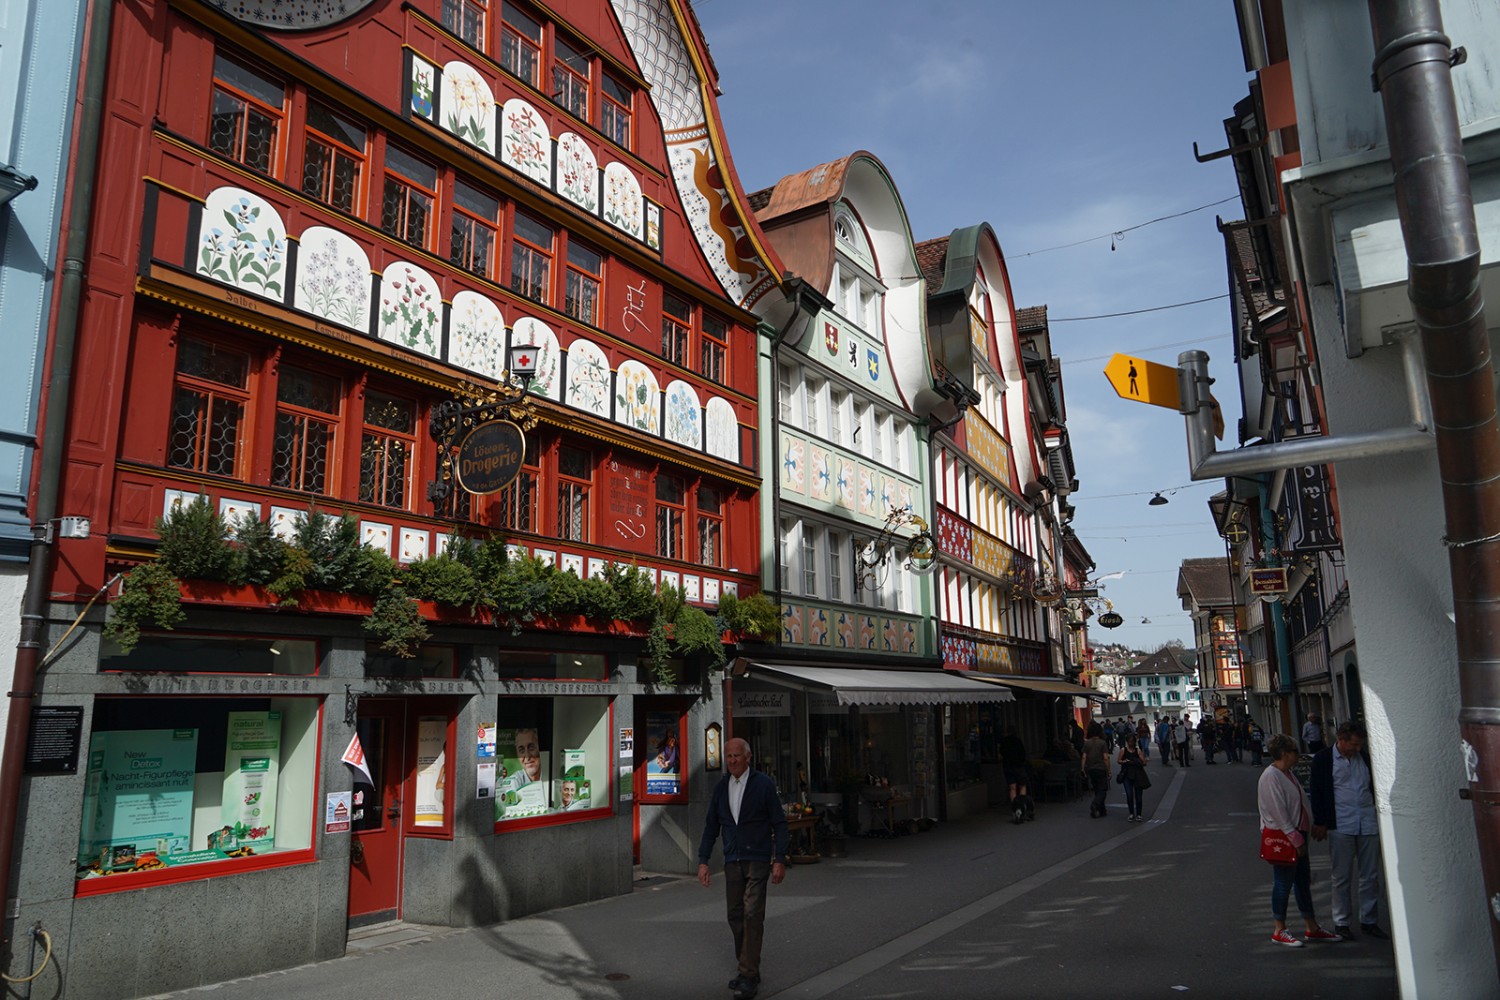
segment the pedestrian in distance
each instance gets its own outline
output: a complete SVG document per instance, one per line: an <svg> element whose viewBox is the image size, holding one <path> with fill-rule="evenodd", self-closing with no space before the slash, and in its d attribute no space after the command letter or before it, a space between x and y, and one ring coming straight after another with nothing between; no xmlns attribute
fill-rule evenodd
<svg viewBox="0 0 1500 1000"><path fill-rule="evenodd" d="M1214 765L1216 730L1215 725L1209 717L1203 716L1198 726L1198 732L1207 765Z"/></svg>
<svg viewBox="0 0 1500 1000"><path fill-rule="evenodd" d="M1321 716L1315 713L1309 713L1303 726L1301 735L1308 754L1314 755L1326 748L1324 740L1323 727Z"/></svg>
<svg viewBox="0 0 1500 1000"><path fill-rule="evenodd" d="M1239 746L1240 724L1228 720L1219 728L1220 742L1226 754L1226 763L1232 764L1239 762Z"/></svg>
<svg viewBox="0 0 1500 1000"><path fill-rule="evenodd" d="M1365 728L1352 720L1339 724L1334 745L1313 756L1310 779L1312 820L1311 835L1316 842L1327 839L1332 867L1332 913L1336 934L1352 937L1351 871L1357 870L1359 913L1362 934L1368 938L1387 939L1389 935L1378 925L1377 905L1382 891L1377 820Z"/></svg>
<svg viewBox="0 0 1500 1000"><path fill-rule="evenodd" d="M1035 818L1033 801L1029 794L1029 766L1024 745L1013 727L1007 729L998 746L1005 780L1009 791L1009 804L1016 826Z"/></svg>
<svg viewBox="0 0 1500 1000"><path fill-rule="evenodd" d="M1103 723L1101 735L1105 742L1106 749L1112 751L1114 746L1114 734L1115 728L1112 721L1107 720Z"/></svg>
<svg viewBox="0 0 1500 1000"><path fill-rule="evenodd" d="M1184 713L1176 730L1175 735L1179 766L1185 767L1191 766L1191 740L1193 731L1190 722L1190 715Z"/></svg>
<svg viewBox="0 0 1500 1000"><path fill-rule="evenodd" d="M699 850L698 881L705 887L712 885L708 863L716 841L722 836L727 912L738 965L737 974L728 984L736 1000L750 1000L756 995L761 977L761 956L768 884L780 884L785 877L788 840L787 821L772 778L750 767L750 747L744 739L734 738L725 743L725 774L712 791Z"/></svg>
<svg viewBox="0 0 1500 1000"><path fill-rule="evenodd" d="M1128 815L1128 822L1140 822L1143 818L1143 792L1150 784L1146 769L1146 758L1142 752L1140 743L1135 734L1126 736L1125 745L1120 749L1117 760L1125 793Z"/></svg>
<svg viewBox="0 0 1500 1000"><path fill-rule="evenodd" d="M1172 744L1172 724L1170 719L1158 717L1155 736L1160 762L1165 766L1171 766Z"/></svg>
<svg viewBox="0 0 1500 1000"><path fill-rule="evenodd" d="M1151 728L1144 716L1137 724L1136 735L1137 743L1143 757L1149 759L1151 739Z"/></svg>
<svg viewBox="0 0 1500 1000"><path fill-rule="evenodd" d="M1250 720L1248 724L1248 742L1251 750L1253 766L1263 766L1263 750L1265 739L1263 732L1254 721Z"/></svg>
<svg viewBox="0 0 1500 1000"><path fill-rule="evenodd" d="M1100 818L1106 815L1108 786L1110 777L1109 749L1103 737L1102 728L1097 722L1089 727L1080 766L1093 792L1090 810L1090 818Z"/></svg>
<svg viewBox="0 0 1500 1000"><path fill-rule="evenodd" d="M1274 927L1271 942L1288 947L1301 947L1304 942L1329 943L1342 941L1341 936L1323 929L1316 920L1310 882L1310 868L1307 836L1311 826L1311 807L1306 793L1291 771L1300 756L1296 743L1291 737L1280 734L1272 737L1268 748L1271 762L1258 781L1257 799L1262 829L1274 829L1286 835L1297 850L1295 863L1272 865L1273 879L1271 902ZM1285 930L1288 898L1293 894L1305 925L1304 938L1298 939Z"/></svg>

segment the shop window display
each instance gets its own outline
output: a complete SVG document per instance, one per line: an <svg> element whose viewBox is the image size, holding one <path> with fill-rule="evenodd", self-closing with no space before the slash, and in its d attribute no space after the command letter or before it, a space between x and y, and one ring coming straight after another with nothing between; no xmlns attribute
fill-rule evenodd
<svg viewBox="0 0 1500 1000"><path fill-rule="evenodd" d="M579 696L558 698L499 698L497 707L496 750L498 758L495 798L497 830L508 822L609 807L610 698L606 697Z"/></svg>
<svg viewBox="0 0 1500 1000"><path fill-rule="evenodd" d="M86 783L76 876L87 885L106 877L130 885L128 876L185 866L282 854L307 851L312 847L319 702L318 698L98 698L86 755Z"/></svg>

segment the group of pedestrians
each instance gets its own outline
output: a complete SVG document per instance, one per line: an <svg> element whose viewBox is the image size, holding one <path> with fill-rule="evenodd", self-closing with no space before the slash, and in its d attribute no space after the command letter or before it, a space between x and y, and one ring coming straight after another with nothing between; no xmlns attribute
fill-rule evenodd
<svg viewBox="0 0 1500 1000"><path fill-rule="evenodd" d="M1124 788L1129 822L1143 821L1144 791L1151 786L1147 769L1149 739L1143 741L1134 731L1127 731L1117 746L1113 748L1104 736L1103 726L1096 722L1090 725L1081 754L1080 767L1092 791L1090 818L1103 818L1107 813L1107 795L1112 773Z"/></svg>

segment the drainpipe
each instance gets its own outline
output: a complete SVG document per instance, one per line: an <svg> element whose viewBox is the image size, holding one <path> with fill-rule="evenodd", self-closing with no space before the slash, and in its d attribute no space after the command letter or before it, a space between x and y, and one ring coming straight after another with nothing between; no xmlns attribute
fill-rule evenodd
<svg viewBox="0 0 1500 1000"><path fill-rule="evenodd" d="M76 137L76 153L71 176L71 209L61 270L62 279L50 352L50 372L32 523L42 527L55 518L72 384L72 370L97 165L102 103L113 7L112 0L94 0L89 18L85 76ZM23 758L27 744L36 675L44 646L53 548L43 533L34 528L15 664L0 775L0 901L6 909L0 916L0 934L9 945L9 924L20 909L12 910L9 897Z"/></svg>
<svg viewBox="0 0 1500 1000"><path fill-rule="evenodd" d="M1462 147L1450 67L1465 58L1442 32L1439 0L1369 0L1376 54L1372 76L1383 101L1398 209L1409 265L1409 295L1423 344L1434 419L1454 605L1461 700L1459 718L1475 824L1493 949L1500 965L1500 723L1500 429L1497 425L1495 382L1479 277L1481 252L1467 166Z"/></svg>

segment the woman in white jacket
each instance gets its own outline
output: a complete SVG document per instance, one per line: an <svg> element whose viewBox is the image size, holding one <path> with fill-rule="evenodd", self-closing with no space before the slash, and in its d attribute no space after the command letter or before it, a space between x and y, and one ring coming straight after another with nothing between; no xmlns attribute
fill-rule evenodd
<svg viewBox="0 0 1500 1000"><path fill-rule="evenodd" d="M1300 757L1296 742L1288 736L1279 734L1271 738L1268 748L1270 763L1259 779L1257 797L1262 828L1271 828L1284 832L1297 848L1296 864L1273 865L1272 907L1274 924L1272 943L1290 947L1301 947L1304 942L1340 942L1341 936L1321 928L1315 917L1311 891L1307 835L1311 821L1311 808L1305 791L1290 771ZM1285 923L1288 897L1294 892L1299 911L1305 922L1305 937L1301 941L1287 932Z"/></svg>

